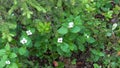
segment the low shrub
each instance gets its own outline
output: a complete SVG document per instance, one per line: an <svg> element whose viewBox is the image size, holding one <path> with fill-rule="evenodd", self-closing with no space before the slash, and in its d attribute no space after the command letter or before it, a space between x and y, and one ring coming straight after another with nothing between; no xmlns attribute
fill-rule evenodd
<svg viewBox="0 0 120 68"><path fill-rule="evenodd" d="M87 62L92 63L91 67L98 68L119 68L120 60L120 19L120 11L120 1L118 0L1 0L0 3L0 37L1 35L0 42L0 68L32 68L54 68L52 67L60 68L64 68L65 64L65 63L60 60L60 58L68 58L73 59L72 64L77 64L77 59L72 55L83 53L78 57L86 56L84 61Z"/></svg>

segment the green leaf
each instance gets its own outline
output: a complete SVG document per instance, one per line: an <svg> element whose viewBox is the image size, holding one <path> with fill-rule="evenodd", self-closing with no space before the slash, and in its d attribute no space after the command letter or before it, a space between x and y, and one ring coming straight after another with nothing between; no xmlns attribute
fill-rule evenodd
<svg viewBox="0 0 120 68"><path fill-rule="evenodd" d="M75 0L71 0L71 4L74 5L75 5Z"/></svg>
<svg viewBox="0 0 120 68"><path fill-rule="evenodd" d="M8 56L7 55L3 55L3 56L0 61L0 68L4 68L5 64L5 60L6 61Z"/></svg>
<svg viewBox="0 0 120 68"><path fill-rule="evenodd" d="M26 54L26 52L27 52L25 47L21 47L20 49L19 47L19 54L22 55Z"/></svg>
<svg viewBox="0 0 120 68"><path fill-rule="evenodd" d="M81 18L80 20L80 16L76 16L78 17L75 17L74 21L76 25L80 25L79 26L83 24Z"/></svg>
<svg viewBox="0 0 120 68"><path fill-rule="evenodd" d="M29 1L27 1L28 3L39 11L43 11L41 12L46 13L46 10L41 6L40 5L37 1L33 0Z"/></svg>
<svg viewBox="0 0 120 68"><path fill-rule="evenodd" d="M108 32L107 34L106 32L106 36L110 37L112 34L113 33Z"/></svg>
<svg viewBox="0 0 120 68"><path fill-rule="evenodd" d="M88 39L87 37L87 42L90 43L94 43L95 41L95 39L91 37L89 37Z"/></svg>
<svg viewBox="0 0 120 68"><path fill-rule="evenodd" d="M85 51L85 46L81 44L77 47L82 51Z"/></svg>
<svg viewBox="0 0 120 68"><path fill-rule="evenodd" d="M64 52L60 50L63 50L58 47L56 48L59 55L64 55Z"/></svg>
<svg viewBox="0 0 120 68"><path fill-rule="evenodd" d="M73 59L71 62L71 64L76 64L76 60L78 59Z"/></svg>
<svg viewBox="0 0 120 68"><path fill-rule="evenodd" d="M64 68L64 66L65 66L63 62L58 62L58 66L55 68Z"/></svg>
<svg viewBox="0 0 120 68"><path fill-rule="evenodd" d="M1 60L0 63L0 68L3 68L5 65L5 60Z"/></svg>
<svg viewBox="0 0 120 68"><path fill-rule="evenodd" d="M62 51L67 52L69 52L70 51L69 46L67 43L62 43L64 44L60 45Z"/></svg>
<svg viewBox="0 0 120 68"><path fill-rule="evenodd" d="M14 23L7 23L7 25L8 25L10 29L15 29L17 26L17 24L13 22Z"/></svg>
<svg viewBox="0 0 120 68"><path fill-rule="evenodd" d="M14 58L18 56L14 53L11 53L10 56L10 58Z"/></svg>
<svg viewBox="0 0 120 68"><path fill-rule="evenodd" d="M6 50L9 51L10 51L10 46L8 42L5 47Z"/></svg>
<svg viewBox="0 0 120 68"><path fill-rule="evenodd" d="M26 38L27 40L26 46L28 47L32 47L32 43L31 38L28 37Z"/></svg>
<svg viewBox="0 0 120 68"><path fill-rule="evenodd" d="M98 55L100 56L104 56L104 53L103 52L99 52Z"/></svg>
<svg viewBox="0 0 120 68"><path fill-rule="evenodd" d="M57 5L57 7L61 7L62 5L62 0L58 0Z"/></svg>
<svg viewBox="0 0 120 68"><path fill-rule="evenodd" d="M14 0L14 4L16 5L17 4L17 0Z"/></svg>
<svg viewBox="0 0 120 68"><path fill-rule="evenodd" d="M69 46L69 47L71 51L74 51L75 47L74 46L76 45L72 44Z"/></svg>
<svg viewBox="0 0 120 68"><path fill-rule="evenodd" d="M9 67L10 68L18 68L18 65L16 63L12 63Z"/></svg>
<svg viewBox="0 0 120 68"><path fill-rule="evenodd" d="M28 6L26 2L23 2L22 6L21 4L23 11L22 15L25 16L26 14L27 18L31 18L31 14L33 14L33 12L29 10Z"/></svg>
<svg viewBox="0 0 120 68"><path fill-rule="evenodd" d="M92 49L91 52L96 55L100 56L104 56L104 53L98 50Z"/></svg>
<svg viewBox="0 0 120 68"><path fill-rule="evenodd" d="M86 40L84 36L81 36L77 37L77 40L78 44L83 44L87 41Z"/></svg>
<svg viewBox="0 0 120 68"><path fill-rule="evenodd" d="M36 47L40 47L41 44L40 41L36 41L34 45Z"/></svg>
<svg viewBox="0 0 120 68"><path fill-rule="evenodd" d="M81 30L80 27L76 26L72 28L71 31L73 33L77 33Z"/></svg>
<svg viewBox="0 0 120 68"><path fill-rule="evenodd" d="M95 63L93 64L94 68L102 68L97 64Z"/></svg>
<svg viewBox="0 0 120 68"><path fill-rule="evenodd" d="M37 20L36 21L35 27L36 26L38 31L42 33L48 33L50 30L50 23L46 22L48 23L42 23L41 21Z"/></svg>
<svg viewBox="0 0 120 68"><path fill-rule="evenodd" d="M69 48L71 51L76 51L77 50L77 46L75 44L71 44L70 43Z"/></svg>
<svg viewBox="0 0 120 68"><path fill-rule="evenodd" d="M2 56L6 54L6 50L5 49L1 49L0 52L0 56Z"/></svg>
<svg viewBox="0 0 120 68"><path fill-rule="evenodd" d="M63 35L67 33L68 33L68 29L62 26L59 30L58 28L58 33Z"/></svg>
<svg viewBox="0 0 120 68"><path fill-rule="evenodd" d="M13 5L8 12L9 15L11 15L13 11L17 8L17 5Z"/></svg>
<svg viewBox="0 0 120 68"><path fill-rule="evenodd" d="M112 62L111 64L111 68L116 68L117 64L116 62Z"/></svg>

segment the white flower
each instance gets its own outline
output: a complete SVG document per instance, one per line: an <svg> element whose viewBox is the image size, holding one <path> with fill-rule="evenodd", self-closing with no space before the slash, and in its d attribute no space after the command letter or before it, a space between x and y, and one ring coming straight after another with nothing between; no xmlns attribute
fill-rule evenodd
<svg viewBox="0 0 120 68"><path fill-rule="evenodd" d="M4 63L9 64L10 64L10 61L8 60Z"/></svg>
<svg viewBox="0 0 120 68"><path fill-rule="evenodd" d="M58 43L62 43L63 42L63 38L58 38Z"/></svg>
<svg viewBox="0 0 120 68"><path fill-rule="evenodd" d="M26 30L27 35L32 35L32 33L29 29L27 32Z"/></svg>
<svg viewBox="0 0 120 68"><path fill-rule="evenodd" d="M114 23L112 27L112 30L115 30L117 26L117 23Z"/></svg>
<svg viewBox="0 0 120 68"><path fill-rule="evenodd" d="M89 38L89 35L85 34L86 37Z"/></svg>
<svg viewBox="0 0 120 68"><path fill-rule="evenodd" d="M68 28L72 28L74 26L74 22L70 22L68 25Z"/></svg>
<svg viewBox="0 0 120 68"><path fill-rule="evenodd" d="M27 43L27 41L24 37L20 42L23 44Z"/></svg>

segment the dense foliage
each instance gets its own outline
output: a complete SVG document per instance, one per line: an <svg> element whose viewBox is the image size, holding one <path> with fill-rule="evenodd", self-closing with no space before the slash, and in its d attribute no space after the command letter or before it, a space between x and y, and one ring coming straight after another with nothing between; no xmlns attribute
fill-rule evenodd
<svg viewBox="0 0 120 68"><path fill-rule="evenodd" d="M88 57L83 61L88 62L90 62L94 68L120 68L120 19L120 1L118 0L0 0L0 68L41 68L53 68L53 63L56 68L62 68L66 65L59 59L61 58L71 58L73 59L72 64L76 64L77 59L72 55L82 53L79 57L86 55Z"/></svg>

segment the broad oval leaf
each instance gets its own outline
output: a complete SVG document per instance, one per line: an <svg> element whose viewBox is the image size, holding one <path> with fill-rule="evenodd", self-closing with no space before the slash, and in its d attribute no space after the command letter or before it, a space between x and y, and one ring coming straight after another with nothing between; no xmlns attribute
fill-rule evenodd
<svg viewBox="0 0 120 68"><path fill-rule="evenodd" d="M58 28L58 33L63 35L68 33L68 29L62 26L59 30Z"/></svg>

